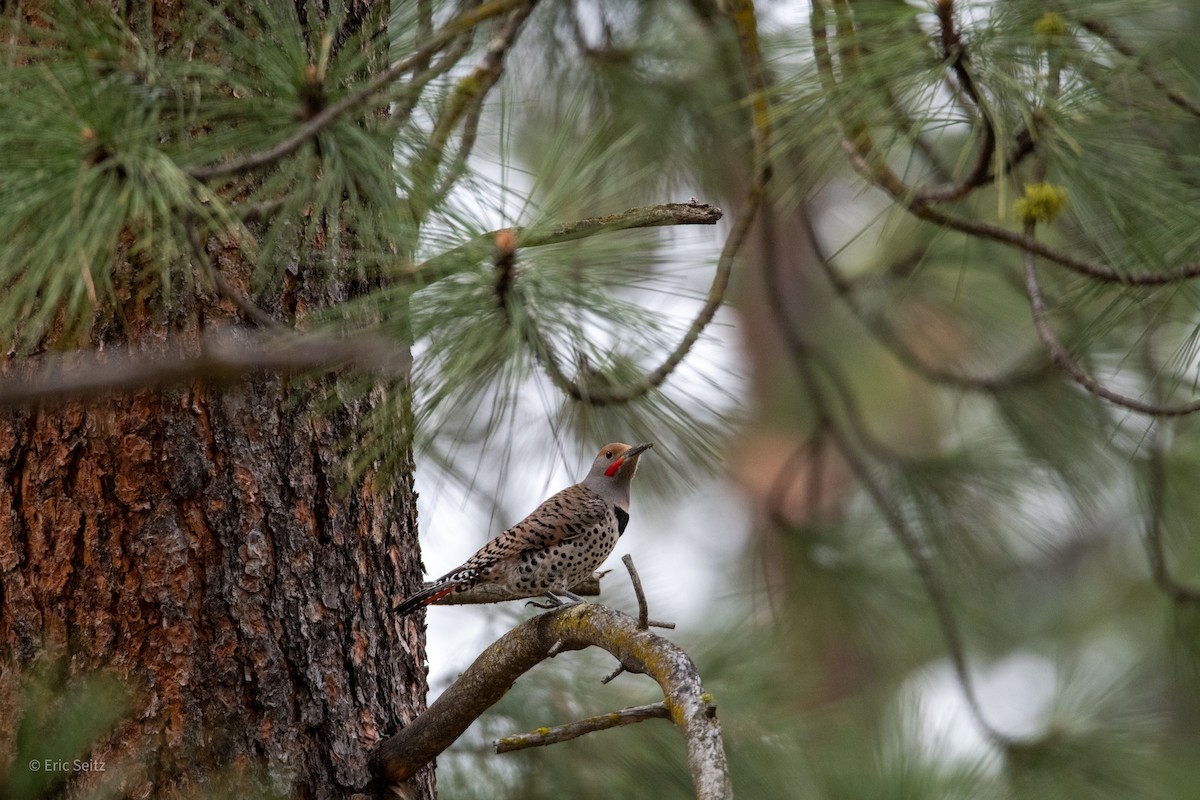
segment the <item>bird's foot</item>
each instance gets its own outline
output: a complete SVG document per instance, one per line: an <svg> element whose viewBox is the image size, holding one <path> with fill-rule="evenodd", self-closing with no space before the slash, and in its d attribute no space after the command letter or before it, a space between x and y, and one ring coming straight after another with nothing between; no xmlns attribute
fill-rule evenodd
<svg viewBox="0 0 1200 800"><path fill-rule="evenodd" d="M524 605L548 610L587 602L584 598L569 590L562 589L562 590L547 591L544 596L548 602L542 603L532 600L527 601Z"/></svg>
<svg viewBox="0 0 1200 800"><path fill-rule="evenodd" d="M577 604L587 602L583 597L567 589L558 590L557 594L567 598L571 601L571 604Z"/></svg>

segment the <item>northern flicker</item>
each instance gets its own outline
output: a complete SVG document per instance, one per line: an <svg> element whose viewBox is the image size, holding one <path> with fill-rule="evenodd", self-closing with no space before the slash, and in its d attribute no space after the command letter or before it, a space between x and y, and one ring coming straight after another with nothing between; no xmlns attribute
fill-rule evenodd
<svg viewBox="0 0 1200 800"><path fill-rule="evenodd" d="M584 480L550 497L524 519L489 541L465 562L399 604L396 609L402 616L452 593L484 584L499 588L497 599L507 600L546 596L552 605L562 605L562 596L574 601L582 600L569 588L590 575L612 551L629 520L630 485L640 456L652 443L633 446L613 442L603 447Z"/></svg>

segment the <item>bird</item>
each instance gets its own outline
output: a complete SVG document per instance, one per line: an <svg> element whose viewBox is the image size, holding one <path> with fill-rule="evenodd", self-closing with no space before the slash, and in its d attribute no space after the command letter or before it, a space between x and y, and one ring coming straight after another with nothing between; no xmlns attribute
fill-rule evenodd
<svg viewBox="0 0 1200 800"><path fill-rule="evenodd" d="M632 446L624 443L609 443L601 449L584 480L551 496L522 520L490 540L470 558L394 607L401 617L453 593L484 585L492 589L497 601L545 597L549 604L533 603L539 607L550 608L584 601L569 588L588 576L608 557L629 523L630 487L641 455L654 445L648 442Z"/></svg>

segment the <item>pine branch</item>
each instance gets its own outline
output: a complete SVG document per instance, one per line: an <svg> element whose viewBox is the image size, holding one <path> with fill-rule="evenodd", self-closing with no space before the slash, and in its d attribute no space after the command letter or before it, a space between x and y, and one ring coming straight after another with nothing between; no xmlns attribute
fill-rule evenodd
<svg viewBox="0 0 1200 800"><path fill-rule="evenodd" d="M742 212L734 223L720 254L709 291L694 320L677 345L658 366L635 381L624 385L590 385L567 376L548 339L539 332L535 321L530 327L531 347L555 386L574 400L596 407L630 402L659 387L681 363L715 315L723 301L735 260L765 199L770 176L771 116L767 100L767 88L758 39L757 21L753 3L748 0L739 0L730 4L728 14L736 32L740 56L749 86L752 143L751 184L748 189Z"/></svg>
<svg viewBox="0 0 1200 800"><path fill-rule="evenodd" d="M395 123L409 120L417 106L423 90L436 78L445 74L457 65L467 53L472 42L472 36L470 30L457 35L437 62L431 64L432 54L413 65L414 74L397 100L391 112L391 120ZM423 20L419 25L423 30L419 37L418 41L427 41L432 35L432 31L426 32Z"/></svg>
<svg viewBox="0 0 1200 800"><path fill-rule="evenodd" d="M971 375L955 369L944 368L927 362L914 352L882 317L869 315L858 300L852 284L840 272L822 246L807 209L800 212L817 263L839 297L854 316L873 338L910 371L933 384L972 391L989 392L1035 383L1044 379L1050 370L1049 362L1030 368L992 375ZM899 257L896 262L908 261L908 257Z"/></svg>
<svg viewBox="0 0 1200 800"><path fill-rule="evenodd" d="M362 88L347 95L337 102L326 106L310 118L292 134L270 148L243 156L235 160L188 168L186 172L196 180L205 181L237 174L276 162L294 152L344 115L357 111L378 101L394 91L389 85L401 76L424 64L464 32L471 30L482 22L506 12L529 0L492 0L463 13L448 23L424 45L415 52L384 69Z"/></svg>
<svg viewBox="0 0 1200 800"><path fill-rule="evenodd" d="M917 576L931 605L957 681L972 716L990 741L1002 747L1011 746L1012 740L992 726L984 714L970 670L960 624L943 581L926 554L925 547L911 528L900 508L884 487L860 452L860 447L881 460L898 460L897 456L867 433L853 401L853 396L841 381L836 381L844 414L852 421L848 426L839 422L814 367L815 355L800 334L783 300L784 294L778 278L777 260L773 258L773 237L768 223L766 235L766 294L770 311L816 414L815 426L834 446L864 489L889 530L900 545ZM825 373L836 379L836 370L826 366ZM764 214L764 220L771 220L771 214Z"/></svg>
<svg viewBox="0 0 1200 800"><path fill-rule="evenodd" d="M718 719L710 711L709 697L704 691L694 664L683 650L649 630L639 630L633 617L596 604L576 604L544 613L525 621L491 645L415 720L379 745L369 758L375 783L390 786L402 784L452 744L473 721L503 696L523 673L555 654L595 646L606 650L632 670L652 676L660 685L673 720L685 739L694 789L699 800L714 800L733 797Z"/></svg>
<svg viewBox="0 0 1200 800"><path fill-rule="evenodd" d="M451 273L459 264L482 261L494 252L498 237L511 235L516 238L511 247L536 247L583 239L594 235L625 230L680 225L713 225L722 218L724 212L718 207L701 203L670 203L658 205L638 207L614 214L588 218L544 227L511 227L485 233L425 261L402 270L402 275L418 276L427 284Z"/></svg>
<svg viewBox="0 0 1200 800"><path fill-rule="evenodd" d="M1083 27L1106 42L1117 53L1135 62L1142 75L1172 104L1194 116L1200 117L1200 106L1180 91L1170 86L1166 78L1157 70L1147 63L1145 58L1113 31L1109 24L1097 18L1085 17L1079 21Z"/></svg>
<svg viewBox="0 0 1200 800"><path fill-rule="evenodd" d="M939 25L943 56L956 76L960 88L978 111L983 130L976 160L970 172L959 181L923 187L916 196L919 201L937 203L961 199L976 189L989 183L992 177L990 170L996 146L996 132L992 116L968 66L968 50L955 24L953 0L942 0L936 4L936 14Z"/></svg>
<svg viewBox="0 0 1200 800"><path fill-rule="evenodd" d="M1169 405L1141 400L1111 389L1092 375L1077 362L1058 338L1048 321L1045 301L1037 275L1036 259L1033 253L1026 251L1024 255L1024 281L1035 328L1040 339L1049 353L1052 360L1070 379L1090 393L1115 405L1143 414L1158 417L1187 416L1200 410L1200 400L1177 405ZM1028 221L1025 230L1027 236L1033 238L1037 224Z"/></svg>
<svg viewBox="0 0 1200 800"><path fill-rule="evenodd" d="M843 129L843 149L847 152L851 164L862 177L916 217L940 226L1016 248L1043 258L1094 280L1126 286L1161 286L1200 277L1200 261L1188 262L1163 270L1117 270L1050 246L1034 237L995 225L956 215L935 207L925 195L931 187L909 185L894 172L876 146L866 124L854 115L847 103L839 101L845 95L843 84L857 75L858 59L855 24L843 0L835 4L837 11L837 35L842 48L840 52L841 81L835 68L828 41L828 25L824 3L814 0L810 20L815 60L827 97Z"/></svg>
<svg viewBox="0 0 1200 800"><path fill-rule="evenodd" d="M556 387L571 398L594 407L627 403L644 395L661 385L682 361L710 322L723 301L737 253L745 239L762 200L764 187L758 186L750 190L746 206L726 240L718 260L711 287L696 317L677 345L658 366L635 381L622 385L595 385L567 376L549 340L539 330L536 320L531 317L527 329L530 347ZM694 208L713 208L699 204Z"/></svg>
<svg viewBox="0 0 1200 800"><path fill-rule="evenodd" d="M415 220L422 221L428 212L455 184L466 168L466 159L473 145L480 115L486 98L499 81L503 73L504 59L515 43L538 0L528 0L512 11L502 28L489 42L483 61L472 73L458 81L432 131L427 147L410 171L413 176L413 189L410 193L410 204ZM453 131L461 122L464 126L458 160L447 176L434 187L436 174L444 158L445 148Z"/></svg>
<svg viewBox="0 0 1200 800"><path fill-rule="evenodd" d="M1177 604L1200 606L1200 589L1181 584L1171 574L1165 551L1163 521L1167 498L1167 481L1166 454L1162 439L1162 423L1156 420L1149 435L1149 457L1147 461L1147 477L1148 489L1146 525L1144 536L1154 582L1164 594Z"/></svg>

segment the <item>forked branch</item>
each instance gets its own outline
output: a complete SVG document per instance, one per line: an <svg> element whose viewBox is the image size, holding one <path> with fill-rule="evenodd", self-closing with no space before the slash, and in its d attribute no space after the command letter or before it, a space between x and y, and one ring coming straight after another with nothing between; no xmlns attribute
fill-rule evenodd
<svg viewBox="0 0 1200 800"><path fill-rule="evenodd" d="M630 670L647 674L660 684L670 717L684 737L695 792L698 800L722 800L733 796L718 718L710 710L710 704L692 659L676 645L648 630L640 630L636 620L625 614L596 604L577 604L546 612L521 624L492 644L411 724L383 742L370 756L371 770L377 783L396 786L405 782L452 744L472 722L505 694L520 676L554 654L596 646L608 651Z"/></svg>

